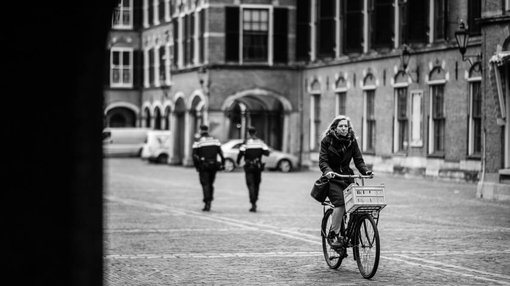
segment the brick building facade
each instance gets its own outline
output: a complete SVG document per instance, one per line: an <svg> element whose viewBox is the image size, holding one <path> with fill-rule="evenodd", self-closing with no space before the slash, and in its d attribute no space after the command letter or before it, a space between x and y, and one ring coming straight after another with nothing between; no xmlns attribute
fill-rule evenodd
<svg viewBox="0 0 510 286"><path fill-rule="evenodd" d="M488 1L432 0L428 1L368 0L243 0L122 0L109 39L110 58L106 64L110 75L106 89L105 121L108 126L140 126L172 130L174 134L172 164L189 165L193 137L201 123L209 123L212 134L224 141L245 136L247 126L254 125L263 139L275 148L298 155L302 166L316 166L321 133L335 115L342 113L350 116L367 161L375 171L406 173L480 181L481 189L489 182L504 186L509 160L498 162L497 158L508 158L508 129L504 115L494 119L492 109L496 104L487 64L492 55L508 51L508 18L510 14L508 1ZM462 61L455 40L455 32L461 19L468 25L470 36L467 54L483 54L472 62ZM508 77L507 58L503 57L500 78ZM503 85L503 97L508 95L508 80Z"/></svg>

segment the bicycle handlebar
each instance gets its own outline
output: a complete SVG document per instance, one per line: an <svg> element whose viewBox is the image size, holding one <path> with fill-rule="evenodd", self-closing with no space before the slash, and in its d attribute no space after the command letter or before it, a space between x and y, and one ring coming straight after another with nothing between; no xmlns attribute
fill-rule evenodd
<svg viewBox="0 0 510 286"><path fill-rule="evenodd" d="M375 176L373 174L369 175L363 175L359 174L355 175L345 175L334 172L333 173L335 177L344 178L349 178L366 179L371 179ZM326 177L325 173L322 177Z"/></svg>

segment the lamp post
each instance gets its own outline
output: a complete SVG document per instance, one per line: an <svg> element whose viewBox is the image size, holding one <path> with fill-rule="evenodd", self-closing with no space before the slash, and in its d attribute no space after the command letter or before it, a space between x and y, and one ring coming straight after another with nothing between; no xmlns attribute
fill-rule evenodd
<svg viewBox="0 0 510 286"><path fill-rule="evenodd" d="M409 63L410 58L411 54L409 50L408 49L407 45L404 44L403 47L402 54L401 52L400 58L402 70L405 71Z"/></svg>
<svg viewBox="0 0 510 286"><path fill-rule="evenodd" d="M463 61L468 61L470 64L470 66L480 61L481 61L482 57L481 53L474 55L466 55L467 47L469 40L469 31L462 19L461 19L459 24L459 28L455 33L456 42ZM470 59L473 58L476 60L474 62Z"/></svg>
<svg viewBox="0 0 510 286"><path fill-rule="evenodd" d="M412 55L407 45L403 44L403 48L400 56L401 70L408 75L411 79L417 83L419 83L419 79L420 71L418 64L413 72L415 72L416 76L416 80L414 80L412 75L410 71L407 70L411 56Z"/></svg>

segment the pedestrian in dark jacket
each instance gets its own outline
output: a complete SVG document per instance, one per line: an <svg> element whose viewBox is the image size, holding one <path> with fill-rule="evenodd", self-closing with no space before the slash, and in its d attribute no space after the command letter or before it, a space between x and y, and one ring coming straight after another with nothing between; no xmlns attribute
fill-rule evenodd
<svg viewBox="0 0 510 286"><path fill-rule="evenodd" d="M328 128L324 133L322 138L319 156L319 166L323 174L330 179L330 188L327 195L334 206L332 217L332 227L333 233L329 234L328 238L332 239L332 247L338 247L343 245L343 234L340 234L343 217L345 210L345 205L343 191L351 183L353 183L353 179L346 179L334 178L334 172L345 175L350 175L354 174L353 170L349 166L352 159L356 167L362 175L372 175L372 171L367 168L360 150L349 118L343 115L338 115L331 123Z"/></svg>
<svg viewBox="0 0 510 286"><path fill-rule="evenodd" d="M261 181L261 174L264 168L264 163L262 163L262 155L268 156L270 152L268 146L260 139L256 137L256 129L252 127L249 127L248 132L249 136L242 146L240 146L237 161L238 166L243 155L245 159L244 169L246 182L249 192L249 197L251 205L250 212L256 212L257 206L256 204L258 199L259 192L259 188Z"/></svg>
<svg viewBox="0 0 510 286"><path fill-rule="evenodd" d="M210 211L211 205L211 201L213 200L214 188L214 183L217 171L223 169L225 160L221 147L221 142L208 134L208 126L204 125L200 125L200 133L201 137L193 144L192 150L192 156L194 165L199 174L200 182L202 186L204 207L201 211ZM218 161L218 155L221 159L221 162Z"/></svg>

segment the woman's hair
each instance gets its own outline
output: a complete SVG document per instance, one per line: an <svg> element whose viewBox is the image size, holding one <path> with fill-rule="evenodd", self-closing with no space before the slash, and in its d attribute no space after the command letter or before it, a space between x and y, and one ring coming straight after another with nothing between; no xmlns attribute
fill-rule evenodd
<svg viewBox="0 0 510 286"><path fill-rule="evenodd" d="M347 120L348 126L348 133L354 134L353 133L352 124L350 118L344 115L337 115L329 125L327 129L323 132L322 137L323 138L327 136L330 132L334 132L340 120Z"/></svg>

